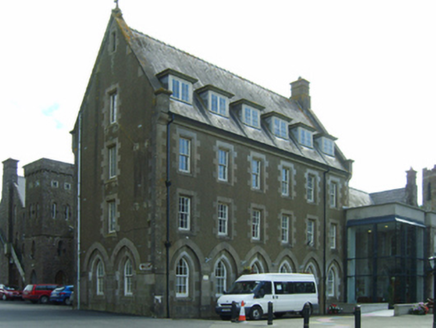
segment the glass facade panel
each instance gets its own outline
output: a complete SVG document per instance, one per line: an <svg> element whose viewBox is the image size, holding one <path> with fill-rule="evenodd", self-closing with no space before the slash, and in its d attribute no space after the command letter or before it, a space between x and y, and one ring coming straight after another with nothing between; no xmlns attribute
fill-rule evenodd
<svg viewBox="0 0 436 328"><path fill-rule="evenodd" d="M411 303L421 301L424 293L425 263L424 250L425 240L424 227L403 219L392 218L383 218L383 222L350 226L347 233L348 243L347 251L348 255L347 264L347 301L363 303L368 302Z"/></svg>

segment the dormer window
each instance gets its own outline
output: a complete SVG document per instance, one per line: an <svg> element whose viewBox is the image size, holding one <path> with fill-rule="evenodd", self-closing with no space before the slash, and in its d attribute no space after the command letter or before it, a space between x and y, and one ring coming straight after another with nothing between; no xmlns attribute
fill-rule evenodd
<svg viewBox="0 0 436 328"><path fill-rule="evenodd" d="M226 91L218 88L212 85L207 85L195 91L200 95L200 96L206 108L213 113L223 116L228 117L229 115L228 111L229 109L229 99L234 95Z"/></svg>
<svg viewBox="0 0 436 328"><path fill-rule="evenodd" d="M302 127L299 127L299 143L303 145L312 148L313 146L313 139L312 132Z"/></svg>
<svg viewBox="0 0 436 328"><path fill-rule="evenodd" d="M192 85L197 81L196 79L172 69L167 69L162 72L156 75L168 90L172 91L171 98L179 100L188 103L192 104L192 92L193 88Z"/></svg>
<svg viewBox="0 0 436 328"><path fill-rule="evenodd" d="M335 142L336 138L329 135L324 134L320 134L322 135L317 136L317 144L321 151L325 154L330 156L334 156L335 152Z"/></svg>
<svg viewBox="0 0 436 328"><path fill-rule="evenodd" d="M280 118L274 117L273 120L273 131L274 135L275 135L282 138L287 138L288 136L288 123Z"/></svg>
<svg viewBox="0 0 436 328"><path fill-rule="evenodd" d="M233 111L236 112L240 119L245 125L256 128L256 129L260 129L261 125L260 117L260 113L264 108L264 107L256 103L246 99L241 99L237 101L230 104Z"/></svg>
<svg viewBox="0 0 436 328"><path fill-rule="evenodd" d="M326 154L332 156L334 156L334 143L332 140L325 137L322 137L322 151Z"/></svg>
<svg viewBox="0 0 436 328"><path fill-rule="evenodd" d="M295 124L290 127L293 135L297 140L299 144L306 147L313 148L313 135L316 130L312 127L300 122Z"/></svg>
<svg viewBox="0 0 436 328"><path fill-rule="evenodd" d="M260 111L252 107L245 105L243 107L242 118L243 122L248 125L257 128L261 127L260 126L260 121L259 119L260 115Z"/></svg>
<svg viewBox="0 0 436 328"><path fill-rule="evenodd" d="M170 90L173 92L171 96L176 99L184 101L190 103L192 102L191 97L192 99L191 93L192 95L192 85L190 82L186 81L183 80L174 76L170 76Z"/></svg>
<svg viewBox="0 0 436 328"><path fill-rule="evenodd" d="M210 105L210 110L215 113L225 116L228 116L227 111L228 113L228 102L226 98L215 93L211 92L210 93L211 102Z"/></svg>
<svg viewBox="0 0 436 328"><path fill-rule="evenodd" d="M279 138L288 139L289 137L289 129L288 129L291 119L284 115L278 112L274 111L270 111L270 112L263 114L262 115L262 120L265 122L272 134Z"/></svg>

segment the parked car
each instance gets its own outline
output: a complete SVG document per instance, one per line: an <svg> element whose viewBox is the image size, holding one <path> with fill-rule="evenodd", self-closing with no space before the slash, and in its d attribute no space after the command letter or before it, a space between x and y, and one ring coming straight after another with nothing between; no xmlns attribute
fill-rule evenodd
<svg viewBox="0 0 436 328"><path fill-rule="evenodd" d="M71 295L74 290L74 286L72 285L66 285L68 286L63 286L55 289L51 292L50 299L51 302L56 303L62 303L67 305L71 305L71 301L72 301Z"/></svg>
<svg viewBox="0 0 436 328"><path fill-rule="evenodd" d="M16 286L0 285L0 298L3 300L22 300L22 291L17 287Z"/></svg>
<svg viewBox="0 0 436 328"><path fill-rule="evenodd" d="M24 300L28 300L32 302L32 303L36 303L38 302L42 304L45 304L49 302L50 295L53 290L61 286L62 285L54 284L28 284L24 289L22 293L22 296Z"/></svg>

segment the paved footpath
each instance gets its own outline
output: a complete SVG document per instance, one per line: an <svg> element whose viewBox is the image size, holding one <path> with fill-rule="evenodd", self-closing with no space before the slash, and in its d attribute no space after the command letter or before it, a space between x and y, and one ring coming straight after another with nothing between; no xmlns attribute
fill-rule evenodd
<svg viewBox="0 0 436 328"><path fill-rule="evenodd" d="M287 317L274 320L272 325L268 325L267 320L247 321L240 323L233 323L219 320L157 319L143 317L91 311L84 311L72 310L71 307L63 306L33 304L21 302L10 302L0 301L0 327L17 328L27 327L38 328L54 327L59 328L81 328L85 327L98 328L168 328L219 328L262 327L293 328L303 328L304 324L302 317ZM393 318L393 311L386 310L362 315L361 320L361 328L411 328L432 327L433 318L431 314L422 316L414 315L405 315ZM316 328L354 328L354 315L339 315L337 316L314 316L310 318L309 327Z"/></svg>
<svg viewBox="0 0 436 328"><path fill-rule="evenodd" d="M404 327L411 328L419 328L423 327L428 328L432 327L433 319L433 315L418 316L416 315L407 315L395 317L393 315L393 311L389 310L390 311L382 311L365 314L362 314L361 321L361 328L400 328ZM228 328L240 326L247 327L273 327L304 328L304 323L302 318L281 318L273 321L273 325L268 325L266 320L256 321L248 321L244 323L215 322L209 326L204 326L210 328ZM339 316L314 316L310 318L309 327L322 328L355 328L355 317L352 315L341 315Z"/></svg>

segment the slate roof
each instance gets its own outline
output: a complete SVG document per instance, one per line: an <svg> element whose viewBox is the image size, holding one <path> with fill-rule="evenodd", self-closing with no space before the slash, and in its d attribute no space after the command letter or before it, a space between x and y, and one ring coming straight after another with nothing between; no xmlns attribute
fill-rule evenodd
<svg viewBox="0 0 436 328"><path fill-rule="evenodd" d="M120 12L115 11L113 15L124 34L126 39L155 90L164 88L156 76L169 68L197 79L193 86L194 91L208 85L212 85L235 95L230 99L230 103L245 99L265 107L260 114L275 112L291 119L290 125L298 123L317 129L319 133L328 134L311 110L303 112L298 103L225 70L185 52L166 44L140 32L129 28L123 19ZM289 140L280 139L271 134L266 126L262 125L262 129L257 129L241 124L239 119L230 109L230 117L223 117L212 113L204 107L198 96L194 96L193 105L175 100L171 101L170 110L171 112L237 135L255 140L266 145L273 146L296 155L346 171L342 164L345 159L339 149L336 157L326 156L315 148L302 147L291 136Z"/></svg>
<svg viewBox="0 0 436 328"><path fill-rule="evenodd" d="M357 207L373 205L377 205L397 202L398 203L407 203L406 194L406 189L402 188L373 193L369 193L350 187L349 190L349 207Z"/></svg>
<svg viewBox="0 0 436 328"><path fill-rule="evenodd" d="M401 188L399 189L389 190L375 193L371 193L370 195L375 205L376 204L382 204L396 202L406 203L406 192L405 188Z"/></svg>
<svg viewBox="0 0 436 328"><path fill-rule="evenodd" d="M354 207L360 207L365 206L374 205L374 203L369 193L350 187L349 190L349 207L353 208Z"/></svg>

